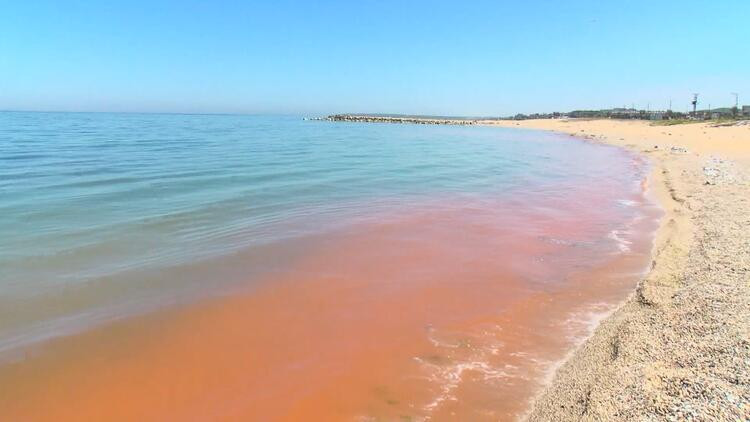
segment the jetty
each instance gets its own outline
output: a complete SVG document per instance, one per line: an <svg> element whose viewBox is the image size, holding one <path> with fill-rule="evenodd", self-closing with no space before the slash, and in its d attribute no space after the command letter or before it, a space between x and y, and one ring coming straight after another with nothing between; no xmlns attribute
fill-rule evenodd
<svg viewBox="0 0 750 422"><path fill-rule="evenodd" d="M349 114L335 114L327 117L326 120L332 121L349 122L389 123L404 124L420 124L443 125L474 125L478 123L478 120L474 119L448 118L432 117L410 116L391 116L371 115Z"/></svg>

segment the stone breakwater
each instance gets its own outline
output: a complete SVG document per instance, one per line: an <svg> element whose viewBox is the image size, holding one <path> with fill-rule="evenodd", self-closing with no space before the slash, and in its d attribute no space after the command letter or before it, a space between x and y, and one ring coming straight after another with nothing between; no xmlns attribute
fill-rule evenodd
<svg viewBox="0 0 750 422"><path fill-rule="evenodd" d="M331 121L359 122L380 123L415 124L448 125L474 125L478 123L478 120L470 119L454 119L438 118L416 117L383 116L363 115L341 114L327 116L326 120Z"/></svg>

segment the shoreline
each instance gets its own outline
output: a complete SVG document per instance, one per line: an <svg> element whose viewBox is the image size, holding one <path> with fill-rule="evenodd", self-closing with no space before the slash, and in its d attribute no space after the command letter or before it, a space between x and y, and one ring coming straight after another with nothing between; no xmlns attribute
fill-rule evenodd
<svg viewBox="0 0 750 422"><path fill-rule="evenodd" d="M598 324L589 337L573 350L555 370L550 382L536 395L523 419L533 421L565 420L702 419L740 420L750 419L750 260L750 200L747 195L750 182L750 127L746 121L730 125L718 125L710 122L667 126L652 126L650 121L599 119L480 120L476 125L554 131L588 141L620 147L648 157L653 166L648 182L665 213L654 239L651 268L624 302ZM453 124L449 119L443 119L436 124Z"/></svg>
<svg viewBox="0 0 750 422"><path fill-rule="evenodd" d="M750 151L750 128L735 127L728 129L699 124L681 128L651 126L644 122L595 120L532 120L520 122L492 122L487 125L549 130L628 149L649 157L653 167L648 182L665 213L654 240L651 269L627 300L597 326L590 337L577 347L557 369L550 383L535 397L525 419L532 421L565 420L626 420L647 418L706 418L737 419L750 417L750 378L746 375L750 354L748 344L750 329L748 270L748 235L737 228L747 227L750 207L742 192L747 192ZM726 237L717 237L715 233L723 231Z"/></svg>

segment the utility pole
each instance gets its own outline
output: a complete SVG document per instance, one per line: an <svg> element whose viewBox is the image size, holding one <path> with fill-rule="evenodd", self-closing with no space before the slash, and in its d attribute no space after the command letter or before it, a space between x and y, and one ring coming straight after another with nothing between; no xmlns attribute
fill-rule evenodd
<svg viewBox="0 0 750 422"><path fill-rule="evenodd" d="M698 102L698 98L699 94L698 93L694 93L692 102L691 102L693 110L693 117L696 117L696 109Z"/></svg>
<svg viewBox="0 0 750 422"><path fill-rule="evenodd" d="M734 95L735 99L735 104L733 110L733 117L736 117L738 109L738 93L731 93L731 95Z"/></svg>
<svg viewBox="0 0 750 422"><path fill-rule="evenodd" d="M672 99L670 98L669 102L669 106L665 114L667 119L671 119L672 117Z"/></svg>

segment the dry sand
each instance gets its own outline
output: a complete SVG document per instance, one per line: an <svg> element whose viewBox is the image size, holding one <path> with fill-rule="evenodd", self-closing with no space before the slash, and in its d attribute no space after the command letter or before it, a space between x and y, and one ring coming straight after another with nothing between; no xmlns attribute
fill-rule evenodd
<svg viewBox="0 0 750 422"><path fill-rule="evenodd" d="M681 420L750 420L750 125L716 127L703 123L656 127L641 121L589 120L530 120L526 121L484 122L493 125L558 131L600 142L622 146L645 154L653 160L653 172L649 183L666 213L654 246L652 269L628 301L597 328L594 333L557 372L553 380L537 398L528 419L532 421Z"/></svg>

